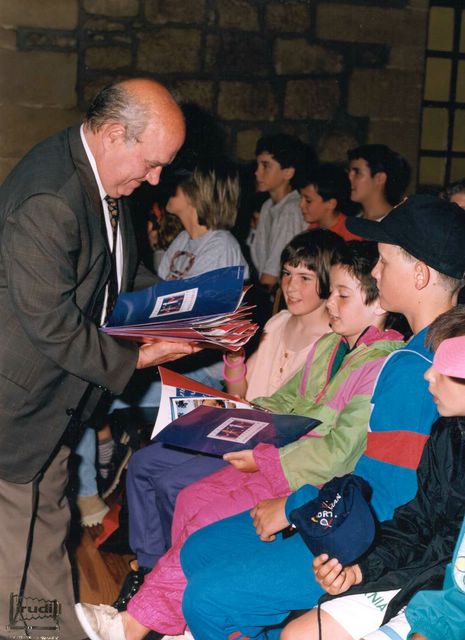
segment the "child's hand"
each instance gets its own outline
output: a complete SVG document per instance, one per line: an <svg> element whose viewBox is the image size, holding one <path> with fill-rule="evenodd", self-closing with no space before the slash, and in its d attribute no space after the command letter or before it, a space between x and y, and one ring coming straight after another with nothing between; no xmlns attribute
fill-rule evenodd
<svg viewBox="0 0 465 640"><path fill-rule="evenodd" d="M258 467L255 461L253 454L253 450L243 450L241 451L224 454L223 459L227 461L234 466L237 470L249 473L258 471Z"/></svg>
<svg viewBox="0 0 465 640"><path fill-rule="evenodd" d="M328 554L322 554L314 558L313 563L313 567L315 578L322 588L332 595L337 595L346 591L352 586L361 582L362 576L359 565L355 565L343 567L336 558L329 559Z"/></svg>
<svg viewBox="0 0 465 640"><path fill-rule="evenodd" d="M275 539L275 534L287 527L289 523L286 516L285 509L286 497L269 499L260 502L252 509L251 514L257 534L262 541L269 542Z"/></svg>

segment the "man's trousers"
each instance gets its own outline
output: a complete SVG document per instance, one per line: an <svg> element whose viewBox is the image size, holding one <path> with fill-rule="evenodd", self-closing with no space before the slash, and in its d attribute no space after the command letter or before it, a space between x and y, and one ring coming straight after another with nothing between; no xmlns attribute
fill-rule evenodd
<svg viewBox="0 0 465 640"><path fill-rule="evenodd" d="M71 568L65 544L69 528L70 514L65 492L68 481L68 461L70 450L66 447L61 447L44 473L28 484L16 484L0 479L0 639L26 637L25 625L37 627L29 632L31 637L48 637L63 640L81 640L85 635L75 615L74 609L75 599L73 590ZM18 604L18 597L22 593L24 597ZM8 625L19 627L15 629L7 629Z"/></svg>

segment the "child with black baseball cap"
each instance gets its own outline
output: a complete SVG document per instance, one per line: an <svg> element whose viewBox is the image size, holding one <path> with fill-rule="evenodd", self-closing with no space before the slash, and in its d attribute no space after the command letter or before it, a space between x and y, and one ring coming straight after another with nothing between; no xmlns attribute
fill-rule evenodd
<svg viewBox="0 0 465 640"><path fill-rule="evenodd" d="M362 637L368 640L386 640L390 638L424 640L457 640L464 637L465 617L465 400L465 307L461 306L442 315L431 327L428 338L433 347L440 341L435 353L432 365L424 374L441 417L436 423L418 468L418 492L413 500L397 509L392 520L382 523L376 547L358 563L343 567L336 558L329 559L327 554L316 557L313 566L317 581L330 595L348 594L334 600L325 598L321 605L320 623L315 609L289 625L281 636L282 640L317 639L319 635L336 640L349 640Z"/></svg>
<svg viewBox="0 0 465 640"><path fill-rule="evenodd" d="M366 239L401 248L411 256L427 265L443 276L458 281L450 284L460 289L465 269L465 260L462 240L465 227L465 211L455 203L446 201L429 195L413 195L398 205L382 220L377 222L360 218L347 219L347 228Z"/></svg>

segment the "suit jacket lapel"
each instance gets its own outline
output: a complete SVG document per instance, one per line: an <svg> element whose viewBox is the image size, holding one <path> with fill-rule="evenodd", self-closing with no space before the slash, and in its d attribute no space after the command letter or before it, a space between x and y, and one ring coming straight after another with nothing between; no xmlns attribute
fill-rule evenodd
<svg viewBox="0 0 465 640"><path fill-rule="evenodd" d="M69 141L72 158L90 205L89 209L100 219L102 214L102 206L98 186L91 166L89 162L81 139L79 126L69 129Z"/></svg>
<svg viewBox="0 0 465 640"><path fill-rule="evenodd" d="M73 127L68 130L70 152L76 169L85 199L87 218L94 239L99 239L103 244L107 257L99 286L96 290L94 295L90 313L96 323L100 324L106 282L108 281L111 267L110 255L103 217L103 208L97 183L82 142L79 127Z"/></svg>

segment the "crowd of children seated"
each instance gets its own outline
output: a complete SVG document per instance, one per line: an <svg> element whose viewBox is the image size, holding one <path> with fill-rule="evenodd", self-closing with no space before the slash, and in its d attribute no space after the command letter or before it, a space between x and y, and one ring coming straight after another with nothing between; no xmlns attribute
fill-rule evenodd
<svg viewBox="0 0 465 640"><path fill-rule="evenodd" d="M129 540L136 559L115 604L77 604L78 616L90 640L140 640L147 638L192 638L196 640L303 639L359 640L465 638L465 530L464 517L465 309L457 303L465 272L465 181L454 183L438 195L406 195L411 174L406 160L385 145L365 145L348 151L348 167L317 163L314 154L294 137L282 134L260 138L256 148L256 186L270 196L261 207L250 253L257 286L274 293L279 285L285 307L266 322L257 349L225 354L215 383L230 393L272 412L302 415L318 419L320 424L305 436L281 448L265 444L216 458L152 443L135 452L128 465L125 496L129 511ZM230 167L217 165L178 171L175 188L161 215L176 215L184 228L160 260L158 273L161 278L185 278L223 265L247 264L232 232L238 201L238 181ZM347 567L327 554L314 557L298 532L289 528L291 511L316 497L320 487L330 480L352 472L365 479L372 486L371 507L380 525L375 541L363 556ZM408 340L392 327L393 314L402 314L409 329Z"/></svg>

